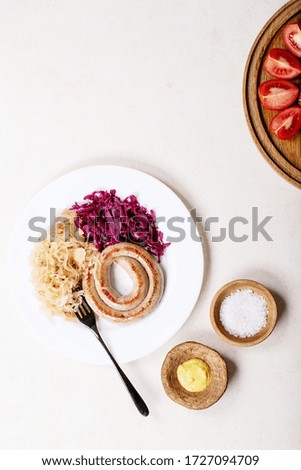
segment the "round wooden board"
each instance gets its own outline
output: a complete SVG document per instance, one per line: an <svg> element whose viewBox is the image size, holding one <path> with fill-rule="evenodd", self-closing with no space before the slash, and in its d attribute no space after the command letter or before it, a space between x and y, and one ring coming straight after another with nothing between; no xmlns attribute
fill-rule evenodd
<svg viewBox="0 0 301 470"><path fill-rule="evenodd" d="M261 104L259 100L257 91L259 85L263 82L272 78L263 69L263 63L266 55L270 49L275 47L286 48L282 36L283 29L287 24L297 22L301 17L301 0L291 0L275 13L272 18L268 21L259 34L256 39L251 50L246 64L243 83L243 95L244 109L247 122L253 138L260 151L273 168L286 179L297 187L301 188L301 133L298 133L296 137L287 141L282 141L273 135L269 130L269 125L273 117L278 112L266 110ZM298 77L293 81L300 86L301 79Z"/></svg>

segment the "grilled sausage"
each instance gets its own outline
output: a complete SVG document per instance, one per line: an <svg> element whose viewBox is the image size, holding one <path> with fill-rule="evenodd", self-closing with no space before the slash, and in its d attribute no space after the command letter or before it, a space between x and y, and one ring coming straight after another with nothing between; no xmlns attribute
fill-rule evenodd
<svg viewBox="0 0 301 470"><path fill-rule="evenodd" d="M108 247L102 252L98 254L93 267L88 273L84 281L84 292L88 302L96 314L105 316L105 317L115 321L125 322L143 317L149 313L157 306L161 299L164 287L164 279L162 271L159 265L153 256L143 248L135 244L127 243L120 243ZM110 280L110 271L113 263L118 263L127 271L133 282L133 288L130 294L122 296L112 288Z"/></svg>

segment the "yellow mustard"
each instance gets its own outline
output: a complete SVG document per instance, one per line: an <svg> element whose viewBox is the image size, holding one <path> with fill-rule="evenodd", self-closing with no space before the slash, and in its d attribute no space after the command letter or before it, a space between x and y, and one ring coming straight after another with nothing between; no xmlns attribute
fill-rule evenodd
<svg viewBox="0 0 301 470"><path fill-rule="evenodd" d="M192 358L179 365L177 369L177 376L180 383L182 387L191 392L198 392L202 391L206 389L210 382L210 369L207 363L201 359L197 358Z"/></svg>

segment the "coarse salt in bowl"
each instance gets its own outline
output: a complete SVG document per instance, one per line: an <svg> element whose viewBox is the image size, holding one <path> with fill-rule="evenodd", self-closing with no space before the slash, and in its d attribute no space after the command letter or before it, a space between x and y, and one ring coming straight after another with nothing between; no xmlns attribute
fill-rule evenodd
<svg viewBox="0 0 301 470"><path fill-rule="evenodd" d="M229 294L223 301L220 308L220 320L224 327L230 334L240 338L251 337L260 332L267 325L268 311L268 303L264 297L250 289L239 289Z"/></svg>
<svg viewBox="0 0 301 470"><path fill-rule="evenodd" d="M273 296L268 289L261 284L255 281L242 279L230 282L220 289L212 300L210 314L212 324L217 334L229 343L240 346L251 346L260 343L270 335L276 325L277 317L277 306Z"/></svg>

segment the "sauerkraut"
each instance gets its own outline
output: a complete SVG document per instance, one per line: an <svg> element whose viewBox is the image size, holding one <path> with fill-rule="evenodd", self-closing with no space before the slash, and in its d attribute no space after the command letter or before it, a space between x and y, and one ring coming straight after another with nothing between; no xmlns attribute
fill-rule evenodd
<svg viewBox="0 0 301 470"><path fill-rule="evenodd" d="M37 296L51 314L64 316L68 318L74 318L73 309L80 304L83 291L82 281L88 267L92 251L93 244L81 240L74 224L75 212L65 209L60 215L66 219L66 223L62 221L56 222L53 232L49 233L46 239L38 243L33 252L32 261L33 268L32 277Z"/></svg>

